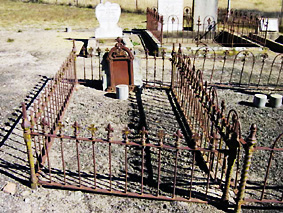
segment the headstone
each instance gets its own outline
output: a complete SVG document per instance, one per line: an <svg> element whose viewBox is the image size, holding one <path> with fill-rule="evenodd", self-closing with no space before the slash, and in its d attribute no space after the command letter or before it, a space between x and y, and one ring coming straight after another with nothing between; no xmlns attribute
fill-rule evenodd
<svg viewBox="0 0 283 213"><path fill-rule="evenodd" d="M175 31L182 31L183 27L183 1L185 0L158 0L158 13L163 16L163 20L164 24L163 27L163 31L165 32L170 31L168 32Z"/></svg>
<svg viewBox="0 0 283 213"><path fill-rule="evenodd" d="M122 37L122 30L118 25L119 20L121 13L121 9L119 5L119 4L107 2L105 4L101 3L96 6L95 13L99 23L99 27L95 30L95 37L98 38L113 38Z"/></svg>
<svg viewBox="0 0 283 213"><path fill-rule="evenodd" d="M277 18L265 18L261 20L260 25L260 30L262 31L266 31L266 30L270 32L278 32L279 30L279 23Z"/></svg>
<svg viewBox="0 0 283 213"><path fill-rule="evenodd" d="M194 0L194 10L193 8L194 14L193 16L194 20L194 31L197 31L198 29L198 20L200 20L200 24L199 29L201 31L206 31L210 29L214 29L213 27L217 21L218 5L218 0Z"/></svg>
<svg viewBox="0 0 283 213"><path fill-rule="evenodd" d="M108 68L107 79L109 79L109 82L107 90L109 92L114 92L117 85L122 84L129 85L129 90L133 90L135 86L134 87L133 65L134 56L129 48L127 48L124 44L122 39L121 38L117 38L116 40L117 42L113 48L109 51L108 56L107 54Z"/></svg>

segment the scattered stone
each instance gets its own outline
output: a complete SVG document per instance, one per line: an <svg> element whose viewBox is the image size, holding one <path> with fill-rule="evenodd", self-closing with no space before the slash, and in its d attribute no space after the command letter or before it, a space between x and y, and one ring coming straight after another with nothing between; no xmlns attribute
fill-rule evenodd
<svg viewBox="0 0 283 213"><path fill-rule="evenodd" d="M11 182L9 182L4 186L3 191L6 193L11 193L9 194L14 195L16 192L16 184Z"/></svg>
<svg viewBox="0 0 283 213"><path fill-rule="evenodd" d="M30 191L26 191L28 190L24 191L23 191L21 195L24 197L29 196L30 195Z"/></svg>

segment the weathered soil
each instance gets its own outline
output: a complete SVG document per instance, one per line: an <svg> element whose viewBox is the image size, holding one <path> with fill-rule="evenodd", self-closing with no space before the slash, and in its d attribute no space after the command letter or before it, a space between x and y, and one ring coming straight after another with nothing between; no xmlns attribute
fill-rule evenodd
<svg viewBox="0 0 283 213"><path fill-rule="evenodd" d="M20 113L19 108L21 102L26 99L26 103L32 100L44 85L46 78L54 75L71 50L72 44L68 38L88 38L93 36L92 32L79 32L65 33L61 31L30 30L29 31L17 32L4 30L0 31L0 71L1 75L0 90L1 145L0 150L1 161L0 168L0 186L1 190L8 182L16 183L16 192L11 194L0 191L0 205L3 212L131 212L221 212L223 211L211 205L192 203L156 201L143 199L128 198L105 195L101 195L76 191L52 189L40 187L36 190L31 190L28 186L29 175L26 151L22 136L22 132L18 118ZM87 135L87 126L92 123L98 128L97 137L106 137L105 127L110 122L115 131L120 133L130 122L133 132L139 121L138 108L136 102L136 98L133 93L128 101L119 101L111 95L97 89L80 85L74 93L64 118L64 123L70 126L77 120ZM248 135L249 126L253 123L258 123L258 144L262 146L269 146L282 131L282 121L283 115L282 108L276 109L269 107L262 109L252 107L253 92L246 93L232 90L218 90L219 100L224 99L228 109L236 108L240 115L244 138ZM179 127L167 99L161 99L167 95L162 91L157 91L153 94L148 90L143 95L144 107L148 125L154 133L161 128L165 129L171 136ZM256 178L259 173L263 175L263 169L259 169L261 160L266 162L267 157L255 154L256 164L252 165L252 178ZM282 173L282 166L269 175L282 183ZM15 42L7 42L7 38L13 38ZM248 210L256 213L259 209L252 209ZM71 135L72 129L65 130ZM15 128L10 129L15 123ZM105 169L102 164L101 170Z"/></svg>
<svg viewBox="0 0 283 213"><path fill-rule="evenodd" d="M0 87L1 92L0 96L1 129L1 143L0 154L1 158L0 171L0 188L2 189L9 182L16 184L16 191L11 194L0 190L0 200L1 212L120 212L205 212L209 211L216 212L222 211L210 205L191 203L158 201L110 196L56 189L40 188L33 190L28 187L29 174L27 161L26 148L23 140L19 117L20 113L20 105L22 101L30 102L37 94L44 85L46 78L53 77L69 53L72 47L72 42L67 38L78 38L83 39L93 36L92 32L79 32L65 33L61 31L50 31L34 29L29 29L28 31L18 32L6 30L0 30L0 36L1 45L0 50L0 66L1 78ZM120 131L129 120L127 102L120 103L115 99L105 96L105 92L83 87L78 87L78 93L83 95L74 96L71 102L68 111L74 111L82 114L74 115L81 118L77 121L83 123L94 123L99 127L105 127L106 123L111 122L116 130ZM67 123L72 123L73 121L67 112L65 119ZM7 42L8 37L15 40L12 42ZM88 102L85 104L82 98L86 98ZM118 111L119 116L111 116L117 112ZM90 115L95 116L93 120Z"/></svg>

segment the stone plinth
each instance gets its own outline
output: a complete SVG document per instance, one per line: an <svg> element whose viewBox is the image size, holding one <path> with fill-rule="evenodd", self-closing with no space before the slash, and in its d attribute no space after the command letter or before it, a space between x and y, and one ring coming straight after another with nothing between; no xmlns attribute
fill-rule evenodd
<svg viewBox="0 0 283 213"><path fill-rule="evenodd" d="M121 84L123 85L117 85L116 88L116 98L120 100L127 100L129 95L129 90L128 85L127 85Z"/></svg>
<svg viewBox="0 0 283 213"><path fill-rule="evenodd" d="M255 94L254 97L253 101L253 105L258 108L262 108L265 107L267 100L267 96L263 94Z"/></svg>

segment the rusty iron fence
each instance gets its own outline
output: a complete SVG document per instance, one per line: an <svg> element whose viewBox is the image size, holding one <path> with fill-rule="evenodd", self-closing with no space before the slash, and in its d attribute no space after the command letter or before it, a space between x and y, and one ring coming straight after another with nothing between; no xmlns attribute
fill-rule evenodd
<svg viewBox="0 0 283 213"><path fill-rule="evenodd" d="M40 185L133 197L206 203L213 203L225 205L233 205L236 211L240 211L242 205L247 203L266 202L282 204L282 189L281 182L274 183L273 174L281 163L271 158L276 154L282 154L282 133L270 148L256 146L256 125L251 126L250 134L247 139L243 139L239 116L235 109L226 112L225 102L219 102L216 89L210 86L205 79L204 71L196 69L197 65L195 59L183 54L180 47L177 52L173 49L171 56L170 78L164 77L168 71L164 64L167 59L165 51L160 58L155 56L150 57L146 54L144 62L148 70L143 69L147 73L143 79L145 86L169 90L174 100L174 104L186 126L183 131L177 130L175 135L166 135L164 130L151 134L144 127L133 132L126 128L120 133L116 133L110 124L105 128L105 137L96 137L97 128L92 123L88 126L80 126L76 121L72 126L74 132L66 131L67 127L62 124L62 117L78 79L76 70L77 60L73 50L70 55L59 71L46 87L44 91L28 109L23 104L23 121L24 139L26 143L31 175L31 187L35 188ZM101 62L101 51L99 48L96 55L93 49L89 51L89 58L81 57L83 69L82 78L93 80L95 75L94 70L98 70L99 80L101 67L93 58ZM248 175L254 173L254 167L259 164L251 158L259 153L263 153L264 158L269 159L266 169L257 180L249 179ZM88 58L92 68L87 69L86 62Z"/></svg>
<svg viewBox="0 0 283 213"><path fill-rule="evenodd" d="M185 7L183 17L184 17L183 30L174 29L174 26L177 26L179 22L177 16L170 16L167 20L163 20L162 16L154 9L147 9L147 30L151 31L156 38L160 41L161 45L165 43L194 43L198 46L202 44L207 44L216 42L228 47L253 47L266 46L266 41L268 34L268 19L255 13L235 10L231 10L228 14L227 10L219 10L217 20L212 17L208 16L201 20L200 17L196 21L196 27L193 26L193 19L190 7ZM167 23L167 26L171 26L171 28L163 29L163 23Z"/></svg>
<svg viewBox="0 0 283 213"><path fill-rule="evenodd" d="M227 166L225 185L222 201L226 200L228 185L234 190L235 194L236 205L235 210L239 212L243 203L277 203L282 204L282 180L278 174L281 167L281 163L272 161L275 153L278 155L282 154L282 135L281 133L271 147L262 147L256 146L256 124L252 125L249 137L245 140L241 137L241 127L238 113L234 110L229 111L227 117L225 115L225 104L223 100L219 106L216 90L212 87L208 87L208 82L203 80L203 74L201 70L196 70L189 57L182 54L180 48L177 54L173 50L172 57L173 68L172 73L172 91L190 127L196 146L211 149L219 149L223 146L229 148L224 164L220 159L216 160L217 164L213 166L213 162L208 165L212 168L218 168L222 163ZM262 167L264 171L259 173L258 168L261 163L258 160L252 161L252 155L256 156L259 155L258 159L269 159L267 165ZM203 153L203 158L211 160L211 156L204 156L208 153ZM271 168L272 163L276 164ZM250 170L251 164L253 168ZM233 177L233 182L230 181ZM268 176L272 173L271 177Z"/></svg>
<svg viewBox="0 0 283 213"><path fill-rule="evenodd" d="M277 90L283 90L283 78L282 74L283 68L283 54L278 54L272 57L265 53L258 55L254 55L252 51L245 50L237 52L233 50L217 51L209 47L201 47L195 51L195 53L189 56L185 56L191 65L192 66L199 67L203 74L203 79L211 85L227 87L233 87L237 86L247 88Z"/></svg>
<svg viewBox="0 0 283 213"><path fill-rule="evenodd" d="M163 16L159 14L155 8L153 9L147 8L147 12L146 16L147 18L147 22L146 29L152 33L160 42L162 45L163 39Z"/></svg>
<svg viewBox="0 0 283 213"><path fill-rule="evenodd" d="M49 162L48 152L49 152L54 141L51 139L47 141L43 145L36 146L35 142L33 151L31 147L34 145L32 143L31 132L36 132L41 131L41 125L45 126L43 132L50 134L55 134L58 130L58 125L62 120L63 116L75 87L75 84L77 84L76 67L76 57L75 53L76 51L74 46L72 51L59 70L55 75L46 85L44 89L36 99L29 107L28 112L24 103L22 107L23 118L22 127L24 131L24 138L27 146L29 163L31 170L31 184L32 188L36 188L36 182L37 178L35 172L43 166L47 158ZM40 167L35 168L34 157L38 160L37 163Z"/></svg>
<svg viewBox="0 0 283 213"><path fill-rule="evenodd" d="M140 70L141 79L143 83L146 87L165 88L169 88L171 83L171 66L168 66L171 55L163 49L159 53L156 51L153 52L153 56L150 55L148 49L145 49L145 55L143 56L139 55L135 56L135 60L137 60L140 66L138 69ZM107 54L109 50L107 49L103 50L98 47L96 50L92 48L87 49L83 46L80 56L81 56L78 60L78 67L84 71L78 74L78 81L81 83L92 82L95 80L101 80L104 72L103 67L106 62L103 58L105 54Z"/></svg>

